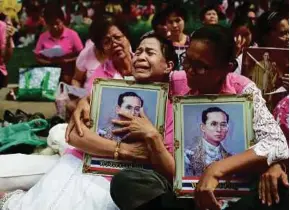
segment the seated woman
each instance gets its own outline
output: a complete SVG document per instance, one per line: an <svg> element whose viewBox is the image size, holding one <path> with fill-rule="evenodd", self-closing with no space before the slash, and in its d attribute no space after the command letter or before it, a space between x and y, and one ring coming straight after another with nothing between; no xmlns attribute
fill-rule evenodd
<svg viewBox="0 0 290 210"><path fill-rule="evenodd" d="M80 150L70 150L63 156L58 164L38 183L26 193L22 191L18 191L6 194L0 201L0 209L6 210L11 209L15 210L19 209L42 210L52 209L56 210L71 209L99 209L103 210L116 208L111 199L109 193L109 181L101 176L95 176L82 173L82 164L83 166L81 151L107 158L113 158L117 145L115 141L101 137L89 129L81 122L82 135L80 136L77 129L73 127L74 121L72 120L67 130L67 136L70 143ZM136 65L133 71L133 75L137 81L155 81L164 82L169 81L169 74L174 67L174 64L177 60L173 47L170 42L161 38L149 37L143 40L136 52L136 56L133 57L133 62ZM165 160L173 158L164 145L160 137L155 141L148 135L146 139L151 145L153 152L149 154L147 146L144 142L126 143L121 143L119 148L118 157L123 160L134 160L138 162L150 161L155 167L161 171L165 169L158 166L161 165L167 165ZM172 135L173 125L170 119L171 124L167 124L166 128L168 135ZM147 134L150 134L153 126L149 123L146 130ZM156 155L158 150L162 151L162 155ZM170 111L167 113L172 113L172 106L168 106ZM174 166L170 166L168 171L172 171ZM83 114L79 112L73 116ZM81 106L83 101L80 101L79 106ZM159 164L161 160L164 164ZM173 160L168 162L174 163ZM142 120L146 121L146 117ZM87 107L90 104L86 103ZM80 111L77 108L76 112Z"/></svg>
<svg viewBox="0 0 290 210"><path fill-rule="evenodd" d="M74 76L71 84L77 87L82 87L88 89L89 81L96 70L103 71L105 70L99 67L113 58L111 52L116 45L112 47L106 47L102 44L106 36L110 36L110 28L114 26L122 37L123 44L122 47L126 56L125 60L131 63L130 43L127 37L128 35L128 31L125 25L120 21L113 16L108 14L100 16L96 16L96 17L90 27L89 31L89 35L90 39L86 43L85 48L81 52L78 57L76 61L76 67ZM119 69L118 73L120 76L122 69ZM116 63L114 68L120 68ZM117 60L112 61L117 63ZM115 74L113 77L117 77ZM130 72L127 74L130 75Z"/></svg>
<svg viewBox="0 0 290 210"><path fill-rule="evenodd" d="M254 99L254 116L253 120L255 133L257 142L254 146L244 152L213 163L206 169L201 177L195 192L195 202L200 209L220 209L220 205L214 195L214 191L218 184L218 180L236 173L240 172L251 175L254 173L259 174L269 167L271 164L288 158L288 146L284 135L265 105L265 100L261 97L261 92L254 83L245 77L230 72L233 71L231 62L235 58L234 53L234 44L233 36L224 28L218 25L206 26L196 31L192 36L190 45L186 53L184 64L184 71L174 72L171 76L171 94L178 95L219 94L252 94ZM172 183L156 172L141 169L135 170L125 169L113 177L111 184L111 195L114 201L120 208L129 209L163 209L175 207L183 208L173 196L172 187ZM141 126L139 129L134 131L143 134ZM133 205L128 202L128 198L135 201ZM174 165L174 163L167 162L168 165ZM188 208L193 209L194 205ZM142 125L146 128L146 123ZM175 168L171 168L173 173ZM171 176L168 180L172 180Z"/></svg>
<svg viewBox="0 0 290 210"><path fill-rule="evenodd" d="M130 43L127 37L128 33L127 27L119 20L113 16L108 14L104 14L95 18L90 28L90 40L88 40L85 47L77 59L76 64L75 74L72 81L72 85L85 88L89 94L91 91L93 82L95 78L106 78L123 79L128 76L131 76L131 62L132 56ZM68 112L71 113L75 108L78 100L69 102L67 105Z"/></svg>
<svg viewBox="0 0 290 210"><path fill-rule="evenodd" d="M58 66L62 68L60 80L70 85L74 71L75 61L78 55L83 48L83 45L77 33L64 25L64 15L60 7L52 5L47 5L44 11L44 18L47 25L48 31L41 34L37 43L36 47L34 51L37 62L43 65L51 65ZM47 56L42 53L43 50L51 49L54 48L59 48L59 51L61 51L58 56Z"/></svg>

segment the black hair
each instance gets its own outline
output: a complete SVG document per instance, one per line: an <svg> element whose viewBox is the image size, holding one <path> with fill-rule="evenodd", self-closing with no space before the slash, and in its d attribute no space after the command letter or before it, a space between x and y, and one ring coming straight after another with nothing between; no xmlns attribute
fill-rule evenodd
<svg viewBox="0 0 290 210"><path fill-rule="evenodd" d="M161 51L163 55L167 62L170 61L172 61L174 65L173 68L174 70L178 63L178 58L174 48L171 41L168 40L163 37L160 36L155 33L150 33L152 34L145 35L141 38L140 43L145 39L150 38L154 38L158 40L160 44L161 48Z"/></svg>
<svg viewBox="0 0 290 210"><path fill-rule="evenodd" d="M174 13L175 14L178 16L179 16L185 21L183 22L187 22L187 11L181 6L177 4L173 4L169 6L163 11L166 18L167 18L172 14Z"/></svg>
<svg viewBox="0 0 290 210"><path fill-rule="evenodd" d="M281 20L286 19L289 21L288 18L289 15L287 13L278 11L269 11L264 13L258 18L256 28L257 37L259 37L259 39L257 39L258 45L262 47L265 46L266 46L266 37L274 30L275 30L278 24Z"/></svg>
<svg viewBox="0 0 290 210"><path fill-rule="evenodd" d="M94 18L92 24L90 25L89 32L89 36L92 41L97 49L101 51L103 51L102 42L108 31L111 26L116 26L128 39L128 30L126 26L123 21L119 18L117 18L113 15L105 12L94 16Z"/></svg>
<svg viewBox="0 0 290 210"><path fill-rule="evenodd" d="M154 31L158 30L157 29L157 26L160 25L165 25L166 23L166 17L164 13L164 11L162 11L155 13L155 14L152 20L151 25Z"/></svg>
<svg viewBox="0 0 290 210"><path fill-rule="evenodd" d="M64 14L60 6L56 4L47 4L45 8L43 13L44 19L47 24L51 24L57 19L59 19L64 22L65 20Z"/></svg>
<svg viewBox="0 0 290 210"><path fill-rule="evenodd" d="M143 107L143 99L138 95L134 92L125 92L121 94L120 94L118 98L118 106L122 107L121 106L124 101L124 98L127 97L136 97L140 99L141 103L141 107Z"/></svg>
<svg viewBox="0 0 290 210"><path fill-rule="evenodd" d="M226 115L227 124L229 121L229 115L224 111L220 108L218 107L211 107L207 109L202 112L202 123L205 124L206 124L207 118L208 118L207 114L214 112L221 112Z"/></svg>
<svg viewBox="0 0 290 210"><path fill-rule="evenodd" d="M200 11L199 18L201 19L199 20L203 22L205 17L205 14L209 11L213 10L216 11L216 12L219 18L219 12L215 6L209 5L211 6L207 6L201 9L203 10Z"/></svg>
<svg viewBox="0 0 290 210"><path fill-rule="evenodd" d="M215 52L216 57L220 64L228 63L236 61L235 60L235 44L233 36L231 30L222 26L218 25L206 25L192 33L191 38L191 42L194 40L203 40L208 41L213 45Z"/></svg>

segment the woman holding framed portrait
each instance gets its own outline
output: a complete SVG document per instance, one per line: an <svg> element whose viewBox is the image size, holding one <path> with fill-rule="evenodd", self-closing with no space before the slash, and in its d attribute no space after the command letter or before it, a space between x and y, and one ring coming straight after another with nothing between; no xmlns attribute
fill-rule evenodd
<svg viewBox="0 0 290 210"><path fill-rule="evenodd" d="M215 197L214 190L217 187L218 179L240 172L247 174L250 171L258 175L268 168L270 164L288 159L288 146L284 135L266 106L265 101L262 97L261 92L254 83L245 77L232 73L231 62L234 58L234 42L233 37L226 29L221 26L215 25L211 26L206 26L198 30L193 33L190 45L186 53L184 64L183 64L185 72L174 72L171 76L171 93L176 95L221 94L252 94L254 101L254 116L253 120L256 139L255 145L244 152L213 163L206 169L200 179L195 192L195 202L200 209L221 209L221 206ZM127 205L125 198L132 196L139 201L139 205L131 209L138 209L164 209L170 202L168 198L172 199L170 183L160 178L160 174L150 171L126 169L114 176L111 185L111 195L116 204L120 207ZM134 181L139 190L142 183L151 184L148 192L149 197L144 191L141 195L134 189ZM285 203L286 194L282 194L280 203L275 205L276 209L280 209ZM151 193L157 190L159 190L159 196L153 197ZM178 206L178 201L175 200L173 206ZM150 182L144 182L144 178L150 180ZM136 177L142 177L142 181L137 179ZM194 209L193 204L188 209Z"/></svg>
<svg viewBox="0 0 290 210"><path fill-rule="evenodd" d="M77 152L70 151L62 157L59 163L39 182L32 188L28 192L18 191L6 194L0 200L0 208L4 209L29 209L33 210L44 209L93 209L112 210L116 208L110 196L109 192L110 182L105 178L101 176L90 175L82 173L82 154L80 150L92 154L107 158L112 158L123 160L134 160L137 162L150 162L163 174L173 176L174 166L174 160L167 148L173 149L172 141L164 144L162 136L158 133L157 138L154 137L156 129L143 113L141 115L141 121L133 121L143 128L143 132L140 136L140 140L146 134L146 142L151 142L150 147L154 152L150 152L146 143L143 141L128 143L120 143L107 139L101 137L85 125L86 121L80 121L80 116L84 119L89 119L89 108L88 98L83 98L78 105L82 109L77 109L67 130L67 135L70 144L75 146L79 151ZM148 37L143 40L136 52L137 57L134 56L133 61L136 69L134 77L137 81L143 82L147 81L158 82L169 82L169 74L177 62L177 58L171 43L163 38ZM168 106L168 111L166 114L171 116L167 117L170 120L166 122L165 134L170 137L166 139L172 139L173 124L172 124L172 107ZM74 118L77 120L78 126L75 126ZM131 117L123 113L124 117L130 118ZM81 128L81 133L77 132ZM168 163L172 164L169 167Z"/></svg>

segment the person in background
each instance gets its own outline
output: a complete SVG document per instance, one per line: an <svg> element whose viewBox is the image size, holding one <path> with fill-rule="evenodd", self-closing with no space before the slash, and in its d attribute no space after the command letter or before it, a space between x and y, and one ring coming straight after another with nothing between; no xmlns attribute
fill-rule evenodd
<svg viewBox="0 0 290 210"><path fill-rule="evenodd" d="M205 7L201 10L200 15L200 21L205 25L218 24L219 20L218 11L216 8L217 7L212 6L209 6Z"/></svg>
<svg viewBox="0 0 290 210"><path fill-rule="evenodd" d="M15 31L15 30L9 18L6 18L6 22L0 21L0 44L1 50L0 63L0 89L7 86L8 82L8 74L6 66L7 63L11 57L13 53L14 44L12 38Z"/></svg>
<svg viewBox="0 0 290 210"><path fill-rule="evenodd" d="M172 41L176 53L178 57L178 65L176 70L182 70L183 57L182 56L184 52L185 52L189 45L190 39L190 37L184 33L185 24L187 19L187 14L185 9L177 5L172 5L168 7L164 10L164 11L166 18L166 22L167 28L170 33L169 40Z"/></svg>
<svg viewBox="0 0 290 210"><path fill-rule="evenodd" d="M170 31L169 33L166 23L166 17L163 11L156 12L152 20L151 27L152 25L153 30L148 32L144 34L141 38L142 40L142 37L147 36L154 33L158 35L167 39L169 39L170 35Z"/></svg>
<svg viewBox="0 0 290 210"><path fill-rule="evenodd" d="M90 95L93 85L94 79L99 78L126 79L130 79L131 73L131 62L132 56L130 43L128 39L128 31L122 20L109 14L104 14L96 17L90 28L90 40L87 41L85 48L80 54L77 60L75 73L72 81L72 85L85 88ZM73 111L77 105L77 101L72 100L67 105L67 109L69 113Z"/></svg>
<svg viewBox="0 0 290 210"><path fill-rule="evenodd" d="M47 31L41 34L37 43L36 47L34 51L37 62L43 65L52 65L57 66L62 68L60 81L70 84L74 73L75 65L76 58L83 48L83 45L77 33L71 29L67 28L64 24L64 15L60 7L56 5L47 5L44 11L44 18L47 25ZM62 55L49 57L42 54L43 50L51 49L54 48L60 48Z"/></svg>
<svg viewBox="0 0 290 210"><path fill-rule="evenodd" d="M256 27L257 35L257 42L259 47L265 47L284 48L288 48L289 46L289 25L288 14L283 12L277 11L268 11L263 14L258 18Z"/></svg>
<svg viewBox="0 0 290 210"><path fill-rule="evenodd" d="M235 72L239 74L241 74L242 64L242 59L243 55L242 53L244 48L251 47L257 47L257 45L254 41L254 24L253 26L251 19L244 15L242 16L236 16L233 22L232 23L231 27L236 45L236 56L237 66Z"/></svg>
<svg viewBox="0 0 290 210"><path fill-rule="evenodd" d="M278 48L285 48L289 49L289 14L288 8L281 8L276 11L270 11L266 12L260 16L257 20L256 28L257 38L257 43L259 47ZM284 73L283 76L278 78L278 80L281 80L287 91L289 88L289 73ZM282 94L276 94L272 96L272 101L274 106L272 108L276 106L276 105L281 99L287 95L287 93ZM285 60L285 65L289 66L289 62L288 58L286 62Z"/></svg>

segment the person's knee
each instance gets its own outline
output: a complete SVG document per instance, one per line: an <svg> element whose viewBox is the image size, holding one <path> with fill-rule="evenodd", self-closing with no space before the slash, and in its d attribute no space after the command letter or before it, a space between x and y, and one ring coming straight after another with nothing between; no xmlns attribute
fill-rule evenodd
<svg viewBox="0 0 290 210"><path fill-rule="evenodd" d="M126 169L121 171L113 177L111 182L110 189L111 196L116 205L121 209L133 209L142 204L147 202L164 193L168 191L170 187L165 178L155 172L151 170L141 169L137 169L131 168L133 169Z"/></svg>

